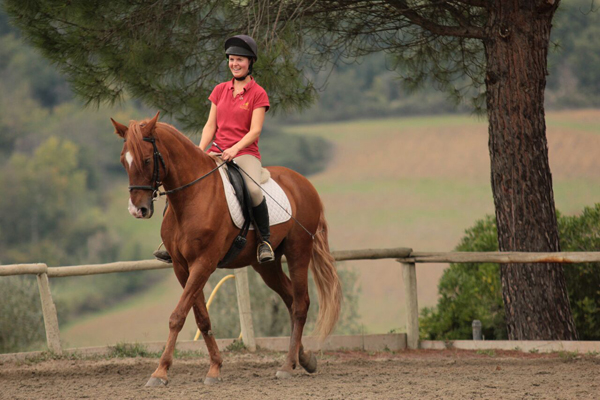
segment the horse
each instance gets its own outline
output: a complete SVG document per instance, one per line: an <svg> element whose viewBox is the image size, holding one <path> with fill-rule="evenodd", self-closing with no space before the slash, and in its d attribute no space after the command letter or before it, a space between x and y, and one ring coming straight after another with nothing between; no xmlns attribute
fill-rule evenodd
<svg viewBox="0 0 600 400"><path fill-rule="evenodd" d="M222 180L216 168L215 160L174 127L158 121L159 112L151 120L131 121L128 127L111 119L116 134L124 140L120 159L129 177L129 211L135 218L150 219L154 213L153 200L159 194L166 194L169 205L161 226L161 237L172 259L174 274L184 290L169 320L169 335L157 368L145 386L163 386L168 384L167 373L172 364L176 340L192 307L196 322L205 342L210 358L210 366L203 383L214 384L221 380L222 358L212 331L203 291L205 284L227 252L239 231L229 216ZM275 374L278 379L291 378L293 370L300 364L309 373L316 372L317 359L311 351L304 351L301 340L310 302L308 290L308 271L310 267L316 286L320 305L315 331L322 341L333 331L340 314L342 295L341 286L328 242L328 228L321 199L310 181L293 170L282 167L268 167L271 176L282 188L290 200L293 219L271 227L271 240L276 260L260 265L256 258L256 236L253 230L248 235L248 244L226 268L234 269L251 265L269 287L281 297L289 312L292 327L289 348L285 361ZM288 263L289 277L283 272L281 259L284 254ZM165 192L158 192L161 184Z"/></svg>

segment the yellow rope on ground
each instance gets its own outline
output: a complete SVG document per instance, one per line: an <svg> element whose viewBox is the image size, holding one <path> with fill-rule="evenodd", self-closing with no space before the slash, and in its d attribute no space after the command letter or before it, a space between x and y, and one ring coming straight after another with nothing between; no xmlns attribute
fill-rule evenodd
<svg viewBox="0 0 600 400"><path fill-rule="evenodd" d="M207 312L217 292L220 287L226 280L231 279L236 277L232 274L230 274L221 279L217 285L216 285L211 294L206 304ZM201 333L199 329L198 329L195 336L193 340L197 341ZM240 333L240 337L241 339L241 335Z"/></svg>

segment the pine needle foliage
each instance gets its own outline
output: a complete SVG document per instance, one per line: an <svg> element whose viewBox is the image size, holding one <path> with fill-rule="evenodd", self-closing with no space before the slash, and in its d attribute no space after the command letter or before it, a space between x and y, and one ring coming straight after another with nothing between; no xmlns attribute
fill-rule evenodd
<svg viewBox="0 0 600 400"><path fill-rule="evenodd" d="M274 112L306 108L314 101L316 93L310 72L329 68L334 64L353 62L367 54L383 51L390 55L393 69L397 71L409 89L415 89L430 81L456 101L471 100L476 109L482 107L484 58L482 37L487 14L485 2L480 0L460 1L347 1L231 0L188 1L176 0L112 0L108 2L81 0L60 1L54 0L5 0L4 5L14 24L22 30L24 36L57 65L68 78L75 92L89 104L116 103L127 94L178 118L186 129L203 127L209 107L207 98L215 84L229 78L223 47L226 38L236 34L250 34L259 43L259 56L254 75L269 94Z"/></svg>
<svg viewBox="0 0 600 400"><path fill-rule="evenodd" d="M223 47L226 37L242 33L252 33L260 44L259 59L254 68L254 76L269 93L274 110L306 107L314 98L314 90L311 84L305 81L302 71L297 67L295 55L287 44L295 32L291 24L279 31L277 38L266 38L267 31L251 32L245 17L251 5L225 1L137 1L119 0L107 2L81 0L63 1L5 1L4 5L14 24L21 29L25 37L66 75L75 93L92 105L113 104L131 96L173 115L183 123L185 129L197 129L204 125L209 107L208 96L216 84L230 78Z"/></svg>

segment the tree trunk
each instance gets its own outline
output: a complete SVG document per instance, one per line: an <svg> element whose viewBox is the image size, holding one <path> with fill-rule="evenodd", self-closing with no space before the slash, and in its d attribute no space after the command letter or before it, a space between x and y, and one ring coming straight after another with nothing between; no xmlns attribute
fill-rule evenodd
<svg viewBox="0 0 600 400"><path fill-rule="evenodd" d="M486 32L485 49L487 61L486 81L489 124L489 148L491 160L491 180L496 213L500 251L516 251L549 252L560 251L551 175L548 160L544 107L544 95L547 71L547 55L552 18L557 5L552 0L516 1L496 0L490 11ZM576 340L577 336L571 312L562 265L555 263L543 264L505 264L500 268L509 339L514 340Z"/></svg>

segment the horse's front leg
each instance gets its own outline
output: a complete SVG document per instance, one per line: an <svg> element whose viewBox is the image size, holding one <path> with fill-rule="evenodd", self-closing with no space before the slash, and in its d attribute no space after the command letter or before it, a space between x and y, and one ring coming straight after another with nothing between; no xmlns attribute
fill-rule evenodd
<svg viewBox="0 0 600 400"><path fill-rule="evenodd" d="M200 291L196 299L196 302L193 307L195 317L198 328L202 334L208 350L210 358L210 367L205 379L204 383L208 385L215 384L221 380L220 375L222 360L217 344L211 329L211 324L204 297L204 293Z"/></svg>
<svg viewBox="0 0 600 400"><path fill-rule="evenodd" d="M163 386L168 384L167 372L172 363L177 337L183 327L186 318L197 298L200 294L212 271L201 267L201 264L198 263L190 267L190 273L179 301L169 320L169 336L164 350L159 362L159 365L145 386Z"/></svg>

